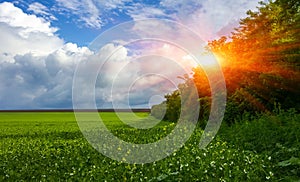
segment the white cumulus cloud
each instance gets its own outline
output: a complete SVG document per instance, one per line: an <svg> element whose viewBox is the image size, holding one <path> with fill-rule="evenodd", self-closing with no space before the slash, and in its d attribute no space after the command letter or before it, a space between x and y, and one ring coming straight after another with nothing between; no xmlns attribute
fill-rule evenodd
<svg viewBox="0 0 300 182"><path fill-rule="evenodd" d="M44 19L40 17L33 15L29 15L25 13L20 9L14 6L14 4L8 2L0 3L0 32L1 30L0 39L1 44L0 47L0 53L1 61L13 61L13 57L18 54L22 54L31 53L35 55L46 55L54 51L63 45L64 41L55 35L57 28L52 27L51 24Z"/></svg>
<svg viewBox="0 0 300 182"><path fill-rule="evenodd" d="M56 29L52 27L49 22L42 18L34 15L28 15L11 3L1 3L0 8L5 9L6 12L1 12L0 17L0 41L4 43L0 45L0 109L26 109L49 108L72 108L72 99L73 79L77 65L82 66L83 72L80 76L81 82L79 86L81 104L88 109L91 106L86 102L93 90L87 88L87 83L92 79L86 76L93 72L97 73L98 77L93 88L95 89L97 106L109 108L113 106L121 108L132 106L137 107L148 107L149 99L154 95L160 94L161 96L175 88L174 84L168 80L176 77L181 69L175 61L171 63L163 58L152 56L145 58L137 58L136 55L129 55L129 49L123 46L112 44L106 44L96 53L85 47L79 47L73 43L66 43L55 34ZM23 18L24 22L17 20L17 17ZM158 76L165 73L165 77Z"/></svg>
<svg viewBox="0 0 300 182"><path fill-rule="evenodd" d="M32 11L35 15L26 14L12 3L6 2L0 4L0 101L0 109L25 109L48 108L72 108L72 84L77 64L81 70L78 75L80 84L77 89L80 94L77 100L81 107L90 108L87 98L93 94L93 90L89 89L90 73L96 73L98 77L93 86L98 107L104 107L108 108L114 105L119 108L131 106L142 107L148 106L149 101L154 94L162 97L166 93L174 90L180 81L176 77L185 73L189 73L191 67L196 66L189 54L182 49L166 42L154 43L147 43L139 45L133 45L136 51L131 50L125 46L114 44L106 44L96 53L85 47L79 47L73 43L66 43L57 34L57 28L51 26L51 14L42 3L30 3L28 10ZM56 0L57 4L54 8L63 13L74 15L87 27L96 28L102 28L104 13L113 9L129 8L125 12L135 20L146 18L158 18L167 17L179 21L207 40L212 38L229 30L231 26L249 9L253 9L258 2L250 1L221 0L213 1L209 0L201 1L178 1L162 0L159 5L146 7L142 6L132 7L125 5L127 0L111 0L105 1L81 0ZM193 44L194 36L188 36L186 29L178 30L177 34L171 34L176 26L158 21L139 21L132 26L132 30L142 37L153 36L165 36L174 42L179 42L183 45ZM186 36L182 39L181 34ZM196 45L201 46L198 41ZM118 35L121 39L123 35Z"/></svg>
<svg viewBox="0 0 300 182"><path fill-rule="evenodd" d="M55 28L51 27L50 23L45 21L43 18L40 18L36 17L38 16L25 14L20 8L15 7L12 3L6 2L0 4L0 22L2 22L7 24L12 27L18 28L22 28L22 30L20 33L21 36L26 37L31 33L33 32L37 33L40 32L45 34L49 36L53 36L53 35L57 30L57 28Z"/></svg>

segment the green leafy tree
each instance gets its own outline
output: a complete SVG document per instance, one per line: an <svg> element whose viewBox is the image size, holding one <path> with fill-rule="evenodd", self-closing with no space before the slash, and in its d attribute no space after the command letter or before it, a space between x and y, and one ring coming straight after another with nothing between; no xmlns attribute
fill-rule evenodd
<svg viewBox="0 0 300 182"><path fill-rule="evenodd" d="M246 18L240 20L240 26L233 32L231 36L221 38L208 43L207 49L215 54L221 63L222 68L225 78L228 93L227 108L225 115L225 120L229 123L233 123L236 117L247 113L253 114L259 112L270 112L274 110L274 107L280 104L282 109L295 108L299 113L300 107L300 30L300 0L276 0L265 3L261 1L257 11L248 11ZM206 109L206 112L200 110L200 119L204 119L209 113L211 95L208 82L205 74L201 68L195 68L191 79L186 76L181 77L185 82L179 86L179 89L170 94L166 95L166 99L167 110L166 115L168 119L175 120L178 116L180 100L180 90L186 90L190 88L192 82L196 85L198 92L199 100L201 107Z"/></svg>
<svg viewBox="0 0 300 182"><path fill-rule="evenodd" d="M291 0L279 0L266 3L261 2L257 12L251 11L247 12L248 17L240 21L240 26L233 32L231 37L223 37L208 44L209 49L217 55L223 60L223 68L229 95L229 101L236 102L237 108L241 108L241 111L271 111L275 103L281 103L283 108L296 107L299 111L299 85L300 77L299 73L300 43L299 31L300 19L300 2ZM242 107L248 102L248 107ZM236 99L238 94L241 99Z"/></svg>

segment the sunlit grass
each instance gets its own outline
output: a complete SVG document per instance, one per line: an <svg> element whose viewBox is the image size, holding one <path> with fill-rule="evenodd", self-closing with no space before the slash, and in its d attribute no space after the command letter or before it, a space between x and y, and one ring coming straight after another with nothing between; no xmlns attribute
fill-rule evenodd
<svg viewBox="0 0 300 182"><path fill-rule="evenodd" d="M152 163L142 165L128 164L115 161L104 156L94 149L86 140L81 133L72 113L46 113L42 114L30 113L16 113L16 115L5 113L0 113L0 140L0 181L18 181L22 180L29 181L56 181L60 180L73 181L98 180L118 181L131 180L138 181L181 181L185 180L192 181L266 181L295 180L299 174L299 145L299 115L287 112L273 116L262 116L253 121L242 120L240 124L229 127L224 125L212 143L204 151L197 148L202 133L202 129L197 129L184 147L163 160ZM148 138L158 139L169 133L175 125L168 122L163 122L148 132L146 137L141 130L135 130L130 127L122 127L123 125L113 113L106 113L102 115L105 120L110 122L112 131L121 138L132 142L141 143ZM142 117L147 118L147 114L140 113Z"/></svg>

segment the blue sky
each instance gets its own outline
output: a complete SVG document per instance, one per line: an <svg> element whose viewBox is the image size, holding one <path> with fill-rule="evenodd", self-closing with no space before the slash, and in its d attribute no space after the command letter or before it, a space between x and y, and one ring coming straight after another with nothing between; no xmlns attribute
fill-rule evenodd
<svg viewBox="0 0 300 182"><path fill-rule="evenodd" d="M202 0L182 1L174 1L166 0L162 1L158 0L110 0L106 1L102 0L98 1L88 0L50 0L46 1L26 0L9 0L3 1L1 0L0 2L10 2L28 14L32 14L43 18L51 23L51 26L58 28L56 34L67 42L73 42L80 46L88 46L90 42L102 32L120 23L136 19L137 18L165 18L182 22L188 22L189 15L202 8L205 16L206 13L208 18L214 19L218 14L217 12L223 12L218 19L220 20L214 24L219 30L212 33L216 33L215 37L222 35L228 35L232 26L237 25L238 20L244 16L246 10L255 8L258 2L254 1L250 2L244 1L237 2L232 0L224 0L222 4L229 7L220 7L213 4L221 4L217 1L206 7L203 4L207 2ZM229 17L223 16L222 18L222 14L229 14ZM235 4L240 9L233 9ZM236 11L236 13L226 12L227 11ZM217 25L220 21L223 25ZM93 8L99 9L95 12ZM224 28L224 32L222 32L222 28ZM88 5L90 3L93 5Z"/></svg>
<svg viewBox="0 0 300 182"><path fill-rule="evenodd" d="M172 20L179 23L193 32L202 39L204 43L224 35L229 35L233 28L237 26L240 19L246 16L245 12L250 9L255 10L259 1L237 0L155 0L51 0L47 1L43 0L38 1L32 0L0 0L0 7L0 94L0 109L32 109L73 108L72 95L74 73L81 63L97 58L98 64L111 51L118 50L112 60L97 73L100 79L95 86L96 94L95 96L97 107L109 108L114 106L119 107L149 107L149 99L152 104L161 102L164 94L175 89L178 82L175 78L195 65L188 55L177 48L164 43L135 44L126 46L122 45L120 38L111 42L105 42L97 53L91 48L91 44L99 36L111 31L115 26L125 22L132 21L132 27L138 35L149 33L149 27L168 35L172 34L170 26L158 21L153 23L156 27L140 21L149 18ZM113 40L114 36L118 37L127 36L120 26L120 31L101 39ZM82 95L81 102L83 107L91 107L85 103L86 98ZM181 36L182 42L191 43L188 37ZM111 83L117 83L114 87L116 92L112 95ZM152 57L145 59L150 54L156 56L154 63ZM152 69L157 64L157 70ZM180 32L177 28L174 32ZM162 74L166 74L164 80ZM82 86L81 90L86 90Z"/></svg>

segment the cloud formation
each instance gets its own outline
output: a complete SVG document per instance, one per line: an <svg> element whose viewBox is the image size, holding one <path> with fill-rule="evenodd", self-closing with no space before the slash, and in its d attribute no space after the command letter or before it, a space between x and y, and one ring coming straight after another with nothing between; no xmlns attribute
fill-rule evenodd
<svg viewBox="0 0 300 182"><path fill-rule="evenodd" d="M177 76L190 72L191 67L197 66L189 54L182 49L166 42L144 42L140 44L122 45L121 39L113 43L106 42L98 51L87 47L80 47L74 43L67 43L57 35L58 28L52 26L50 22L56 19L46 7L40 3L29 4L28 11L34 13L34 15L26 13L12 3L5 2L0 4L0 43L0 96L0 109L26 109L49 108L72 108L72 84L76 68L79 65L83 71L79 76L80 86L80 96L78 100L82 108L88 108L92 106L87 104L85 99L93 94L88 84L91 79L88 73L94 73L98 75L94 85L96 103L99 108L109 108L113 106L117 108L134 107L148 107L152 96L159 95L162 99L164 94L173 91L180 81ZM91 28L100 28L106 23L105 12L112 12L117 9L121 10L134 20L149 18L165 18L178 21L200 35L202 39L206 40L230 30L230 26L236 21L235 17L240 17L244 10L255 5L248 1L232 2L235 0L216 1L176 1L162 0L159 4L145 6L140 2L133 2L126 0L95 1L91 0L56 0L55 11L64 14L69 14L78 18L78 21ZM144 21L135 23L131 28L138 36L147 37L150 29L156 29L149 35L165 36L172 40L180 42L184 45L192 44L193 36L179 37L187 33L183 31L176 34L170 34L175 28L160 21L148 23ZM231 11L232 7L238 10L238 6L241 11ZM126 34L114 35L121 38ZM157 104L162 100L156 100Z"/></svg>
<svg viewBox="0 0 300 182"><path fill-rule="evenodd" d="M243 0L239 1L233 0L217 0L213 1L209 0L188 0L190 1L182 0L175 1L173 0L163 0L152 2L147 2L127 0L110 0L106 1L102 0L98 1L94 0L57 0L60 10L75 15L85 26L95 28L101 28L106 25L108 21L112 20L111 14L119 16L120 12L127 15L133 20L138 20L148 18L163 18L178 21L184 24L203 37L204 40L210 40L223 35L227 35L231 32L223 27L228 27L232 28L239 22L240 18L244 17L247 10L256 8L258 1L253 1Z"/></svg>
<svg viewBox="0 0 300 182"><path fill-rule="evenodd" d="M45 56L37 56L30 53L19 55L15 55L12 62L2 62L0 65L0 101L1 99L0 108L3 109L25 109L48 108L71 108L72 104L71 96L72 82L74 71L78 62L78 57L83 58L92 54L87 48L78 48L76 45L68 43L59 49Z"/></svg>
<svg viewBox="0 0 300 182"><path fill-rule="evenodd" d="M35 3L30 4L27 10L32 12L36 15L40 15L41 16L47 20L51 21L52 20L57 20L57 19L54 15L50 13L50 11L47 7L42 4L38 2L33 2Z"/></svg>
<svg viewBox="0 0 300 182"><path fill-rule="evenodd" d="M12 62L14 59L13 57L18 54L23 54L30 53L39 56L46 55L50 53L63 46L63 40L54 34L57 30L57 28L51 26L49 22L42 18L34 15L29 15L25 13L20 9L14 6L12 3L5 2L0 4L0 28L1 32L0 37L0 42L2 42L0 49L0 63L4 61Z"/></svg>
<svg viewBox="0 0 300 182"><path fill-rule="evenodd" d="M86 48L81 48L74 44L69 43L65 44L63 40L56 35L57 28L52 27L49 22L42 18L24 13L22 10L16 7L11 3L5 2L0 4L0 39L1 43L0 48L0 109L20 109L56 107L71 107L71 97L72 77L78 58L92 53Z"/></svg>
<svg viewBox="0 0 300 182"><path fill-rule="evenodd" d="M117 108L140 107L149 107L149 101L153 95L159 95L162 97L166 93L175 89L178 82L177 76L186 72L185 67L189 67L187 63L180 62L180 57L184 55L180 50L161 43L156 43L143 50L143 45L139 45L141 49L133 52L127 47L111 43L104 45L99 51L95 52L86 47L79 47L73 43L66 43L55 34L57 29L50 26L49 22L41 17L26 14L20 9L16 7L11 3L1 3L0 7L7 12L1 11L0 20L1 41L7 44L0 44L0 109L25 109L48 108L72 108L72 85L74 73L78 64L82 65L83 75L79 75L82 82L80 86L82 107L87 108L91 106L85 105L86 99L94 90L87 89L86 84L92 79L86 76L88 73L93 72L97 73L98 77L94 86L95 88L97 106L101 108L110 108L113 106ZM24 21L18 21L16 17L21 17Z"/></svg>
<svg viewBox="0 0 300 182"><path fill-rule="evenodd" d="M55 9L61 13L64 14L70 14L70 16L74 16L76 17L75 22L76 20L79 25L83 25L87 27L92 28L99 29L103 27L106 22L108 17L104 18L102 17L109 13L110 10L122 7L126 0L109 0L105 1L101 0L102 1L88 0L56 0L57 4Z"/></svg>
<svg viewBox="0 0 300 182"><path fill-rule="evenodd" d="M49 36L53 36L53 34L58 30L55 28L51 27L49 22L47 22L42 18L40 18L36 17L38 16L25 14L20 8L15 7L12 3L7 2L1 3L0 10L0 22L6 23L7 24L12 27L17 28L22 28L22 30L20 34L22 37L27 37L29 33L34 32L41 32Z"/></svg>

